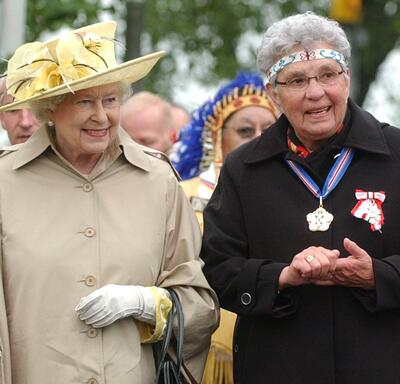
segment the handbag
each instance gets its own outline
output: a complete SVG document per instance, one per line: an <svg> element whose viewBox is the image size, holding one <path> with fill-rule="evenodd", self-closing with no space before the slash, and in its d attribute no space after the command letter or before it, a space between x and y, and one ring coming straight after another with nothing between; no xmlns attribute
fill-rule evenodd
<svg viewBox="0 0 400 384"><path fill-rule="evenodd" d="M184 329L184 317L182 305L176 293L171 289L167 289L170 295L172 306L167 318L167 322L163 340L153 344L153 352L156 370L156 375L155 384L196 384L196 382L183 363L183 351ZM176 338L173 333L173 324L176 317L178 326ZM172 349L176 357L174 359L170 353Z"/></svg>

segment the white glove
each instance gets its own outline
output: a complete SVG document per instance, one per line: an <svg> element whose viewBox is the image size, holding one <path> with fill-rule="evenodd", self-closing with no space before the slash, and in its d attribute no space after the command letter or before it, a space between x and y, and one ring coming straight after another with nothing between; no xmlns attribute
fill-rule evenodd
<svg viewBox="0 0 400 384"><path fill-rule="evenodd" d="M156 311L154 298L149 288L141 286L127 285L118 285L110 284L96 290L87 296L82 298L74 310L79 314L79 318L87 324L97 328L108 326L117 320L128 316L132 316L139 320L154 324Z"/></svg>

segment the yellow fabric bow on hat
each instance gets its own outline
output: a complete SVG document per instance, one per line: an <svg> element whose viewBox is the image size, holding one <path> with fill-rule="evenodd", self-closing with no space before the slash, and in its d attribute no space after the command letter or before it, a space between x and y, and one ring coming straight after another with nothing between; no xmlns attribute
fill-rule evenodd
<svg viewBox="0 0 400 384"><path fill-rule="evenodd" d="M49 77L49 73L53 73L57 69L57 65L51 55L44 43L36 42L25 44L17 49L8 66L7 82L8 86L8 92L13 95L16 99L22 99L33 95L43 90L48 88L47 81Z"/></svg>
<svg viewBox="0 0 400 384"><path fill-rule="evenodd" d="M164 55L164 51L154 52L117 65L115 55L115 34L117 25L115 21L109 20L83 27L70 32L66 35L43 42L37 42L25 44L18 48L8 63L6 84L8 93L14 97L13 102L0 107L0 111L14 110L32 107L31 102L90 88L115 83L131 84L147 75L160 58Z"/></svg>
<svg viewBox="0 0 400 384"><path fill-rule="evenodd" d="M16 52L10 61L7 74L8 92L14 96L16 101L31 97L62 84L68 85L68 83L105 70L116 65L113 39L102 37L93 32L81 33L72 32L59 39L53 55L45 43L35 42L22 45Z"/></svg>

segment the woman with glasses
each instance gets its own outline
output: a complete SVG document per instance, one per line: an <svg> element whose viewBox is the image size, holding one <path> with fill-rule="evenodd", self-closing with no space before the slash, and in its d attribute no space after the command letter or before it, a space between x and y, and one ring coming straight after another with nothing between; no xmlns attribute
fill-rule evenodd
<svg viewBox="0 0 400 384"><path fill-rule="evenodd" d="M202 256L205 261L205 275L218 295L222 307L238 314L233 346L235 383L303 384L400 383L400 238L398 234L400 214L400 130L378 121L349 99L350 83L349 61L351 48L345 33L336 22L311 13L304 13L285 18L269 27L258 50L258 65L266 76L268 93L282 112L281 118L258 138L242 146L225 159L217 187L204 213L204 238Z"/></svg>

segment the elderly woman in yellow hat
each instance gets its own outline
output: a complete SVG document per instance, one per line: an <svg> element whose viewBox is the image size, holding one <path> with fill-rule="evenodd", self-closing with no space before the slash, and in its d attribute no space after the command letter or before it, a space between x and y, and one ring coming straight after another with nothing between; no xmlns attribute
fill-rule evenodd
<svg viewBox="0 0 400 384"><path fill-rule="evenodd" d="M211 334L217 324L218 314L215 296L202 274L202 264L198 257L200 246L200 233L196 219L169 163L161 153L136 144L119 128L120 106L129 84L145 76L163 54L158 52L119 65L115 63L114 44L115 22L105 22L83 28L43 43L38 42L21 45L10 60L7 72L7 87L15 102L0 109L9 110L31 107L46 124L25 143L7 148L0 157L1 250L0 269L0 383L5 384L87 383L96 384L153 383L155 370L151 343L162 338L166 316L172 304L165 288L172 287L180 298L184 309L186 334L184 359L193 376L200 380Z"/></svg>

